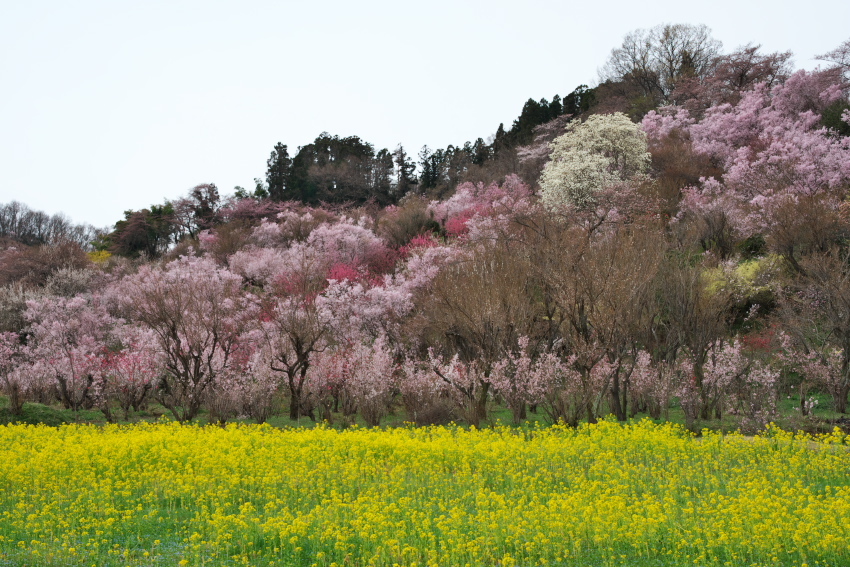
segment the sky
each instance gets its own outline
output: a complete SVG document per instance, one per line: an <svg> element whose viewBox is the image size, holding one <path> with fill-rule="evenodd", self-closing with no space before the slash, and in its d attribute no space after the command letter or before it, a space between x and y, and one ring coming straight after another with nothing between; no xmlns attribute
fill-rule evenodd
<svg viewBox="0 0 850 567"><path fill-rule="evenodd" d="M183 196L195 185L214 182L225 196L237 185L253 189L253 178L265 176L267 158L277 141L289 145L291 155L323 132L344 136L356 135L380 149L402 145L414 156L424 144L435 149L491 136L502 122L508 129L526 100L567 94L580 84L595 85L599 69L628 32L665 23L706 24L727 51L752 42L767 52L792 50L796 68L814 69L816 55L828 52L850 37L850 3L845 0L774 1L752 0L605 2L531 0L507 1L429 0L425 2L366 0L289 1L255 0L103 0L49 1L31 0L0 5L0 204L15 200L51 214L63 213L74 222L110 228L129 209L139 209Z"/></svg>

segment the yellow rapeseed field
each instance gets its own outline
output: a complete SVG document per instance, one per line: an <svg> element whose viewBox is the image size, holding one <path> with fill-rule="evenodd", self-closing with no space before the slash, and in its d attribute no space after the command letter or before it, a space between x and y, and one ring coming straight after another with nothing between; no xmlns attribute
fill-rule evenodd
<svg viewBox="0 0 850 567"><path fill-rule="evenodd" d="M0 565L65 566L200 565L411 566L626 566L850 565L850 458L842 433L816 438L771 429L755 438L706 432L697 439L673 425L604 423L576 428L466 430L458 427L403 428L386 430L278 429L267 426L198 427L167 423L126 426L0 426Z"/></svg>

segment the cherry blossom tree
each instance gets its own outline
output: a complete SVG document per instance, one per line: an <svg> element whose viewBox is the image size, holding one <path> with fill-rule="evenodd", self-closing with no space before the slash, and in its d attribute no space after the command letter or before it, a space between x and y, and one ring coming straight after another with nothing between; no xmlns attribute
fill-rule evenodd
<svg viewBox="0 0 850 567"><path fill-rule="evenodd" d="M268 297L262 302L260 318L257 327L259 333L258 346L264 364L280 378L287 388L289 395L289 418L296 421L303 415L312 416L312 407L305 388L312 354L325 348L325 338L329 331L328 322L321 311L316 307L315 296L316 292L307 287L301 289L301 294L293 294L281 297Z"/></svg>
<svg viewBox="0 0 850 567"><path fill-rule="evenodd" d="M759 45L746 45L737 49L732 53L721 55L715 58L711 72L706 75L683 77L676 85L670 97L675 104L689 110L695 116L701 117L708 108L726 103L736 105L744 93L760 83L770 87L785 81L792 73L791 52L762 53Z"/></svg>
<svg viewBox="0 0 850 567"><path fill-rule="evenodd" d="M731 309L734 301L733 291L724 285L710 286L705 266L689 266L682 263L669 261L663 265L657 290L658 296L662 298L657 320L654 324L653 333L664 337L665 344L659 347L658 351L666 351L665 363L670 364L680 363L682 358L687 358L688 368L682 372L687 375L687 395L679 394L684 404L695 418L709 418L714 407L710 389L706 383L705 370L710 354L729 334Z"/></svg>
<svg viewBox="0 0 850 567"><path fill-rule="evenodd" d="M9 399L9 411L14 417L21 414L26 392L26 373L20 369L28 363L28 350L17 333L3 332L0 336L0 383Z"/></svg>
<svg viewBox="0 0 850 567"><path fill-rule="evenodd" d="M850 38L833 50L825 54L816 56L818 57L816 58L833 63L850 81Z"/></svg>
<svg viewBox="0 0 850 567"><path fill-rule="evenodd" d="M78 296L73 298L51 297L28 301L25 316L30 326L34 373L39 373L55 387L60 400L65 407L75 411L101 404L108 416L108 408L105 404L103 381L103 362L112 329L117 322L97 299Z"/></svg>
<svg viewBox="0 0 850 567"><path fill-rule="evenodd" d="M538 303L532 295L532 272L527 252L516 243L506 239L471 247L468 253L446 266L437 274L428 296L423 296L420 305L426 321L423 339L439 353L433 365L436 373L455 386L464 399L473 394L477 396L477 415L473 423L486 417L486 406L491 386L490 377L495 364L509 353L516 350L520 336L536 337L541 323ZM454 361L455 354L459 357L456 362L439 362L444 357Z"/></svg>
<svg viewBox="0 0 850 567"><path fill-rule="evenodd" d="M663 415L668 418L671 401L677 390L679 384L683 382L682 376L688 374L682 370L681 360L671 363L663 361L657 363L653 362L649 353L644 350L640 350L635 357L630 379L631 383L632 414L642 411L647 413L654 419L660 419Z"/></svg>
<svg viewBox="0 0 850 567"><path fill-rule="evenodd" d="M542 256L536 267L546 295L554 308L547 319L559 322L558 333L563 342L561 347L565 357L571 357L571 365L579 374L585 392L586 418L592 422L598 415L604 397L608 396L611 411L621 420L626 419L629 384L629 366L624 362L633 357L644 331L657 316L655 283L665 251L665 245L653 223L613 222L604 225L597 222L577 225L552 223L545 238L536 247ZM605 379L598 390L597 377Z"/></svg>
<svg viewBox="0 0 850 567"><path fill-rule="evenodd" d="M163 354L159 347L155 333L151 330L134 325L119 325L114 332L115 347L106 352L104 358L103 376L104 380L103 393L107 400L107 407L110 402L116 402L123 412L124 420L128 420L130 410L140 411L144 407L151 392L157 385L165 369Z"/></svg>
<svg viewBox="0 0 850 567"><path fill-rule="evenodd" d="M742 429L752 432L762 429L776 417L778 392L778 372L745 350L739 340L725 342L711 352L704 369L704 387L709 393L709 398L718 418L724 410L742 417Z"/></svg>
<svg viewBox="0 0 850 567"><path fill-rule="evenodd" d="M382 336L372 341L339 344L314 354L309 377L309 389L323 407L326 418L330 416L331 407L341 405L344 414L351 415L358 411L368 425L377 426L389 410L396 385L397 366L392 353Z"/></svg>
<svg viewBox="0 0 850 567"><path fill-rule="evenodd" d="M443 225L448 235L456 237L466 235L475 224L474 232L484 232L486 226L493 223L503 224L514 215L526 213L533 208L530 188L515 174L507 175L503 184L492 183L488 184L468 182L461 184L450 198L444 201L432 201L428 208L435 220Z"/></svg>
<svg viewBox="0 0 850 567"><path fill-rule="evenodd" d="M447 360L435 353L433 349L429 349L428 367L431 372L424 376L420 375L413 375L424 379L424 384L420 382L419 387L425 387L427 391L443 393L449 397L456 409L466 422L473 426L479 426L481 421L486 415L485 407L492 383L490 379L490 370L483 364L476 360L464 362L457 353L452 358Z"/></svg>
<svg viewBox="0 0 850 567"><path fill-rule="evenodd" d="M726 103L708 109L702 121L695 121L686 110L672 107L647 115L642 125L653 145L676 130L689 138L694 151L721 165L724 172L722 177L708 177L684 192L680 217L713 215L727 220L738 239L763 234L773 250L783 255L790 264L799 270L798 257L801 251L825 250L841 232L838 212L850 179L850 140L833 136L820 125L820 114L830 105L846 98L846 89L835 73L827 71L799 71L780 84L757 83L735 104Z"/></svg>
<svg viewBox="0 0 850 567"><path fill-rule="evenodd" d="M834 249L825 253L813 254L801 260L803 273L793 285L786 289L782 297L783 317L799 353L795 362L817 384L824 388L832 396L835 410L846 414L850 384L850 268L846 252L840 249Z"/></svg>
<svg viewBox="0 0 850 567"><path fill-rule="evenodd" d="M228 270L217 267L213 261L205 258L182 257L162 267L143 266L136 275L129 276L120 283L121 302L131 318L149 329L154 333L164 360L165 372L155 392L157 398L178 421L188 421L196 417L204 401L207 390L236 363L235 354L250 323L256 319L257 310L253 301L243 293L241 288L242 278Z"/></svg>
<svg viewBox="0 0 850 567"><path fill-rule="evenodd" d="M528 337L522 337L518 340L517 349L495 364L490 379L496 392L511 411L514 424L518 424L527 417L526 407L542 405L554 423L561 421L573 425L577 423L580 414L586 406L581 397L583 393L579 375L570 365L575 360L563 361L552 351L536 352Z"/></svg>

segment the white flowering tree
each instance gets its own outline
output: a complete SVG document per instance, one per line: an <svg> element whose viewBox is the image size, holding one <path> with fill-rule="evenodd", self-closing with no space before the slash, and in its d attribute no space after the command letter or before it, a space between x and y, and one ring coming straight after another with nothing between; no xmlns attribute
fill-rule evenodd
<svg viewBox="0 0 850 567"><path fill-rule="evenodd" d="M584 123L574 122L569 125L567 132L551 143L551 160L546 165L540 178L541 196L546 206L555 207L569 204L581 207L591 203L595 193L614 185L634 179L646 173L650 162L645 133L623 113L592 115Z"/></svg>

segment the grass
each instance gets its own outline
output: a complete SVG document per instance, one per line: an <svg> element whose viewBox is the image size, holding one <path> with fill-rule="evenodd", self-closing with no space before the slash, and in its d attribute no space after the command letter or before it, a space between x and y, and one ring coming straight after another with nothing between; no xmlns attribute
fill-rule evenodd
<svg viewBox="0 0 850 567"><path fill-rule="evenodd" d="M799 410L800 401L798 395L787 395L780 398L778 405L779 414L775 422L780 428L790 431L803 431L814 434L830 432L836 426L846 428L850 433L850 416L833 411L829 397L822 394L809 394L819 400L811 416L801 416ZM82 410L75 412L57 405L46 405L35 403L24 403L22 416L12 416L8 409L8 398L0 395L0 424L15 423L57 426L66 423L82 423L98 425L107 425L108 421L100 410ZM172 416L167 409L154 402L143 411L131 413L128 420L120 419L122 411L113 411L118 423L157 422L163 419L170 420ZM697 425L696 430L706 429L728 433L740 429L740 418L727 413L720 419L701 420ZM282 406L280 412L270 418L267 424L278 428L291 427L312 428L321 423L302 416L299 420L291 420ZM488 409L488 418L480 425L485 428L512 423L512 414L508 408L492 402ZM351 416L335 413L330 427L340 429L354 426L367 427L359 415ZM410 422L402 407L397 407L394 412L382 421L382 425L388 427L404 427ZM542 412L529 412L522 425L528 427L552 425ZM686 424L682 409L674 404L668 412L667 419L656 420L658 423L669 422L680 425ZM209 423L209 415L202 411L194 422L202 425ZM231 422L251 424L256 422L246 418L238 418ZM640 413L631 417L638 420L650 417Z"/></svg>

